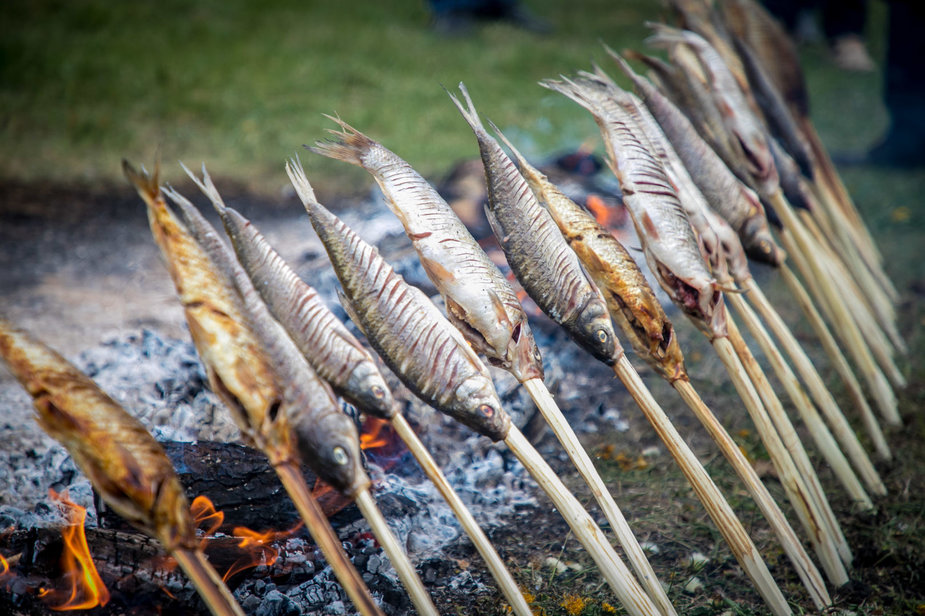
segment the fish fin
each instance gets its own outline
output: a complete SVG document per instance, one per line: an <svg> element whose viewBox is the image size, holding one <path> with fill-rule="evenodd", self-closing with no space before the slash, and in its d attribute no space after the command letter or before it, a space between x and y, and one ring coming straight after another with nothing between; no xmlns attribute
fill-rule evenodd
<svg viewBox="0 0 925 616"><path fill-rule="evenodd" d="M156 202L160 199L159 176L159 161L155 161L154 171L151 175L142 167L141 171L136 170L134 166L126 159L122 159L122 163L123 171L126 177L135 187L142 199L150 206L154 207Z"/></svg>
<svg viewBox="0 0 925 616"><path fill-rule="evenodd" d="M464 108L461 102L455 95L445 88L444 89L469 125L477 135L486 133L484 125L482 123L469 94L463 82L460 82L458 86L466 103L468 108Z"/></svg>
<svg viewBox="0 0 925 616"><path fill-rule="evenodd" d="M316 141L314 146L306 146L311 152L358 166L363 167L363 157L373 148L379 145L378 143L337 117L325 114L324 116L338 124L341 130L327 129L336 139L324 141Z"/></svg>
<svg viewBox="0 0 925 616"><path fill-rule="evenodd" d="M507 242L507 236L503 233L505 232L487 203L484 208L484 210L486 217L493 232L501 245L504 246Z"/></svg>
<svg viewBox="0 0 925 616"><path fill-rule="evenodd" d="M689 41L683 30L662 23L646 21L645 25L653 31L653 34L644 40L644 43L649 46L660 49L668 49L678 44L689 44Z"/></svg>
<svg viewBox="0 0 925 616"><path fill-rule="evenodd" d="M436 286L441 287L440 283L449 284L456 280L455 275L438 262L422 254L419 255L421 263L430 278L441 283L435 282Z"/></svg>
<svg viewBox="0 0 925 616"><path fill-rule="evenodd" d="M499 322L506 323L511 327L513 327L507 312L501 299L493 289L489 289L488 292L491 299L494 311Z"/></svg>
<svg viewBox="0 0 925 616"><path fill-rule="evenodd" d="M338 288L337 293L339 300L347 315L351 320L364 335L365 337L366 333L358 316L350 300L342 289Z"/></svg>

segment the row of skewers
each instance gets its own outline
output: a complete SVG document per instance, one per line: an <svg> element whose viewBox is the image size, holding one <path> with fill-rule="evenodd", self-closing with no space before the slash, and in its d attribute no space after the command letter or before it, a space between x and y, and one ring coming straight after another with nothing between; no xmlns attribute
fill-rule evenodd
<svg viewBox="0 0 925 616"><path fill-rule="evenodd" d="M538 306L592 356L612 367L668 449L772 613L791 614L790 606L741 522L630 363L618 339L615 322L636 353L673 386L707 430L755 500L818 610L832 604L825 579L835 588L846 583L853 555L795 427L724 303L727 298L758 344L823 457L856 505L869 510L885 489L869 456L807 355L750 273L747 255L777 268L844 382L879 458L891 457L882 429L842 348L847 349L883 419L892 426L900 423L893 386L904 385L895 357L905 349L895 326L895 290L883 271L879 254L808 120L804 87L791 46L774 22L752 0L726 0L711 8L698 0L672 0L686 30L655 23L651 44L668 50L669 61L606 49L636 88L636 95L619 87L602 68L540 84L568 96L593 114L651 272L668 296L712 343L757 429L824 577L755 471L691 384L674 328L630 254L607 229L550 183L493 124L497 139L487 132L464 85L450 97L476 136L488 184L487 217L517 280ZM503 441L547 493L629 614L671 616L676 612L624 516L544 384L542 358L517 295L445 201L409 164L342 120L312 151L362 167L374 177L447 307L445 315L318 200L298 160L288 161L286 169L341 282L343 307L390 370L420 399L494 441ZM145 202L153 235L165 258L212 388L228 407L246 442L265 453L357 610L364 615L381 613L301 477L300 462L357 502L420 614L437 614L433 602L375 505L353 422L341 412L337 397L391 423L454 512L516 615L532 614L508 569L400 412L373 357L241 214L225 205L204 167L200 178L184 167L220 215L232 249L189 200L126 162L123 169ZM186 570L214 614L242 613L198 547L179 482L152 436L72 366L11 324L0 321L0 353L35 399L39 423L67 447L101 494L122 515L158 539ZM526 389L589 487L629 561L628 567L580 503L511 421L480 356L511 373ZM635 73L623 56L639 60L650 69L648 78Z"/></svg>

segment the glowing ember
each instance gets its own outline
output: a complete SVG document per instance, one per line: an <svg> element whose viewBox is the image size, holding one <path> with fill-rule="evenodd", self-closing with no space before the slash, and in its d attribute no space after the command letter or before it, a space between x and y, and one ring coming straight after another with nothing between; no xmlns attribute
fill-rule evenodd
<svg viewBox="0 0 925 616"><path fill-rule="evenodd" d="M366 450L379 448L389 444L390 440L388 437L391 430L388 421L380 418L370 416L365 419L360 436L360 442L361 448Z"/></svg>
<svg viewBox="0 0 925 616"><path fill-rule="evenodd" d="M9 564L7 560L0 553L0 580L2 580L5 576L9 574L10 570Z"/></svg>
<svg viewBox="0 0 925 616"><path fill-rule="evenodd" d="M586 206L600 224L609 229L613 229L618 228L624 225L626 221L626 213L625 209L619 206L608 205L602 198L594 194L589 194L586 200Z"/></svg>
<svg viewBox="0 0 925 616"><path fill-rule="evenodd" d="M60 611L86 609L106 605L110 598L109 593L102 581L90 556L84 528L86 517L86 509L68 500L66 493L59 494L50 489L49 497L57 502L70 523L62 532L64 544L61 560L61 567L71 587L68 592L40 588L39 597L57 605L50 605L51 610Z"/></svg>
<svg viewBox="0 0 925 616"><path fill-rule="evenodd" d="M240 538L238 545L246 554L233 563L223 577L223 581L227 581L234 575L247 569L261 565L271 566L277 561L279 550L268 545L269 544L287 538L303 526L301 522L293 528L285 531L267 531L262 533L243 527L234 527L233 534Z"/></svg>

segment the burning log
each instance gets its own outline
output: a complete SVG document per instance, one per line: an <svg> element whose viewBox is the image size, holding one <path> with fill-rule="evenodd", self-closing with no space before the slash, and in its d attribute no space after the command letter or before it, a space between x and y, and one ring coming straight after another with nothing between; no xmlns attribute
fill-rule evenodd
<svg viewBox="0 0 925 616"><path fill-rule="evenodd" d="M186 219L184 226L168 208L155 178L139 174L126 161L124 169L146 203L152 232L164 255L185 311L195 345L205 365L212 389L223 399L246 441L263 450L354 604L366 615L381 614L305 483L297 465L300 453L320 477L350 496L367 489L370 482L362 469L355 427L341 412L329 387L323 384L285 338L254 291L210 226L187 201L175 194Z"/></svg>
<svg viewBox="0 0 925 616"><path fill-rule="evenodd" d="M312 189L300 168L291 162L290 173L315 229L324 244L344 290L345 308L392 370L421 399L494 441L503 440L550 497L594 560L615 593L630 613L636 615L659 613L609 544L603 541L601 530L511 421L501 406L487 370L463 338L420 291L406 284L378 254L377 250L364 242L316 200Z"/></svg>
<svg viewBox="0 0 925 616"><path fill-rule="evenodd" d="M156 538L179 563L215 616L244 616L242 611L203 554L196 541L181 485L163 451L143 426L103 392L87 377L55 352L5 321L0 320L0 353L14 374L34 399L37 420L42 428L65 445L106 502L123 517L142 531ZM90 578L87 585L92 586L99 580ZM85 572L92 568L83 563Z"/></svg>

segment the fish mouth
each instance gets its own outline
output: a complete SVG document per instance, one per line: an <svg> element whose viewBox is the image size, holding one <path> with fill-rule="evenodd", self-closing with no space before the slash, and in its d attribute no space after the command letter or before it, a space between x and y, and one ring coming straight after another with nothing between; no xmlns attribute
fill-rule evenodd
<svg viewBox="0 0 925 616"><path fill-rule="evenodd" d="M544 379L544 372L542 358L531 331L525 323L519 322L514 326L508 349L511 360L509 369L521 383L531 379Z"/></svg>
<svg viewBox="0 0 925 616"><path fill-rule="evenodd" d="M668 290L679 304L682 310L693 317L698 325L704 324L709 326L709 335L714 336L724 335L725 323L724 311L722 311L722 295L715 280L708 281L706 285L695 286L675 275L662 264L658 264L659 273L661 278L668 286Z"/></svg>

